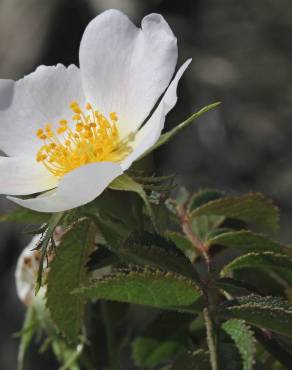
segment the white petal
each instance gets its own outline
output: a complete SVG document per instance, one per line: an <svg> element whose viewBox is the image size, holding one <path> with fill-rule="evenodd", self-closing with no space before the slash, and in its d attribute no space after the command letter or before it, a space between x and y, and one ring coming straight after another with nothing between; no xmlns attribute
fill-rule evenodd
<svg viewBox="0 0 292 370"><path fill-rule="evenodd" d="M0 194L20 195L24 195L36 193L48 190L56 187L58 183L58 179L47 171L43 165L39 163L37 163L35 159L30 157L0 157Z"/></svg>
<svg viewBox="0 0 292 370"><path fill-rule="evenodd" d="M50 122L56 125L60 119L70 119L72 115L69 106L73 100L77 100L80 104L84 104L84 96L81 81L80 71L76 66L72 65L67 68L60 64L49 67L41 66L34 72L26 76L22 79L16 82L9 80L0 80L0 149L10 156L19 155L35 155L37 151L42 144L36 136L37 129L43 127L45 123Z"/></svg>
<svg viewBox="0 0 292 370"><path fill-rule="evenodd" d="M145 124L138 132L135 138L133 145L133 152L125 159L121 165L124 170L130 167L131 164L145 152L155 144L159 138L163 129L166 116L170 110L174 107L177 101L177 89L178 83L191 61L189 58L179 69L160 102L157 108L154 112L150 118Z"/></svg>
<svg viewBox="0 0 292 370"><path fill-rule="evenodd" d="M96 108L106 115L111 111L115 111L119 118L120 129L123 136L132 131L137 130L153 108L156 102L168 85L174 72L177 59L177 44L176 39L168 25L162 16L157 14L150 14L142 20L141 29L136 27L124 14L116 10L109 10L94 18L86 29L80 45L80 65L85 93L89 101L95 104Z"/></svg>
<svg viewBox="0 0 292 370"><path fill-rule="evenodd" d="M39 235L34 237L24 250L23 250L18 259L16 267L15 276L16 290L19 298L25 305L30 306L33 300L36 299L35 294L35 286L39 265L38 252L33 250L38 244L42 236Z"/></svg>
<svg viewBox="0 0 292 370"><path fill-rule="evenodd" d="M62 178L58 187L55 191L36 198L23 200L18 198L10 197L7 198L22 206L30 209L42 212L60 212L81 206L95 199L109 184L113 180L124 172L118 164L110 162L98 162L82 166L67 174Z"/></svg>

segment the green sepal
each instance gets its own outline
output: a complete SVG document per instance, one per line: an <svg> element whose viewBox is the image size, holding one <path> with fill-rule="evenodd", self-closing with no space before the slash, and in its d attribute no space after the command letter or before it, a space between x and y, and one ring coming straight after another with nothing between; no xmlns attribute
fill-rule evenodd
<svg viewBox="0 0 292 370"><path fill-rule="evenodd" d="M221 102L217 102L206 106L197 112L193 114L188 118L184 121L176 126L171 130L161 135L157 142L150 149L140 156L138 160L142 159L144 157L161 146L165 144L173 138L181 131L189 126L200 117L205 113L219 106Z"/></svg>
<svg viewBox="0 0 292 370"><path fill-rule="evenodd" d="M109 186L110 189L120 191L128 191L133 192L139 195L143 201L150 217L152 220L153 224L155 224L155 222L152 210L146 194L144 190L142 185L137 182L132 178L126 174L123 174L115 179Z"/></svg>

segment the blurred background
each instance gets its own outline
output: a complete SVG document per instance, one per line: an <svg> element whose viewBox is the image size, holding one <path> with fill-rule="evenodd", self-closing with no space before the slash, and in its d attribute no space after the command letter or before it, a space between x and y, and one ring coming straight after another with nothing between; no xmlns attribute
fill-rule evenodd
<svg viewBox="0 0 292 370"><path fill-rule="evenodd" d="M216 187L235 194L248 191L260 191L271 197L281 207L282 225L278 237L285 242L289 242L290 221L292 214L292 63L292 2L288 0L179 0L52 0L48 1L30 0L0 0L0 78L17 79L32 71L40 64L78 64L78 51L80 39L87 24L94 16L106 9L115 8L122 10L138 25L144 15L153 12L162 13L179 39L179 65L190 56L194 60L179 86L179 102L167 120L166 128L169 129L203 106L218 100L223 102L217 110L207 114L172 142L155 153L159 174L175 174L177 182L186 185L191 191L203 186ZM24 310L15 293L14 273L17 257L28 240L19 227L0 224L0 287L2 294L0 309L0 370L15 370L18 341L11 335L21 328ZM48 355L40 358L34 350L30 360L30 370L48 369L53 370L57 368ZM0 213L6 212L10 205L3 197L0 201Z"/></svg>

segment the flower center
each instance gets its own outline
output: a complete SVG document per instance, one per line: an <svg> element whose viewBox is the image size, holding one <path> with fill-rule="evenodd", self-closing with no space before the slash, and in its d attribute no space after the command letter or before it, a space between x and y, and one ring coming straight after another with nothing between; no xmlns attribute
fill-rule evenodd
<svg viewBox="0 0 292 370"><path fill-rule="evenodd" d="M102 114L92 108L91 104L86 104L86 112L81 109L77 102L73 102L69 105L74 114L72 118L75 125L73 129L69 124L67 120L60 120L58 128L54 130L49 122L44 128L37 131L37 137L45 143L36 154L36 162L42 162L45 167L53 174L58 177L62 177L67 173L85 164L103 161L119 162L127 156L131 151L129 144L129 139L120 141L117 125L118 118L115 112L111 112L108 119Z"/></svg>

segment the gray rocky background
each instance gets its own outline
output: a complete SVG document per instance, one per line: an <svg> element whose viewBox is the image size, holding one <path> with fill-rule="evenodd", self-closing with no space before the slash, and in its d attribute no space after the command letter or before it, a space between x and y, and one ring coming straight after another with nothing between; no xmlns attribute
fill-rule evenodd
<svg viewBox="0 0 292 370"><path fill-rule="evenodd" d="M151 12L163 13L178 37L179 45L180 63L190 56L194 59L179 88L180 101L168 118L166 128L170 128L201 107L215 101L222 100L222 106L206 116L178 137L172 143L158 151L155 155L159 173L175 173L178 184L186 184L191 191L201 186L212 186L234 193L249 191L261 191L275 200L282 210L282 227L278 236L284 241L292 240L289 234L292 211L292 112L292 2L288 0L144 0L52 0L48 1L32 0L0 0L0 77L16 79L34 70L38 64L78 63L78 46L83 30L90 19L103 10L113 7L124 11L138 24L144 15ZM20 329L23 316L23 308L16 298L13 275L17 257L27 241L20 228L13 225L0 225L0 287L2 297L0 307L0 370L16 370L17 341L11 334ZM58 369L48 355L39 358L34 350L29 370ZM0 202L0 213L4 212L11 206L3 197Z"/></svg>

